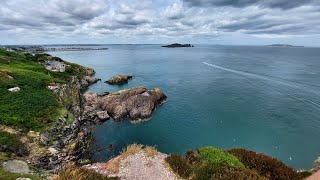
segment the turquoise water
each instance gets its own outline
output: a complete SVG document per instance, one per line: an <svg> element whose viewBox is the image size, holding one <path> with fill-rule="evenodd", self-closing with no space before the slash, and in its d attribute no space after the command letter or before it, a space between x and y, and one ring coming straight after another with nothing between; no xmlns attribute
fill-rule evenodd
<svg viewBox="0 0 320 180"><path fill-rule="evenodd" d="M93 147L96 151L93 158L97 161L104 161L117 154L127 145L135 142L148 145L155 145L161 151L167 153L183 153L187 150L202 146L210 145L222 148L242 147L273 156L296 168L311 168L313 162L320 154L320 87L320 48L308 48L236 46L197 46L193 48L177 48L173 49L163 48L158 45L104 45L110 49L106 51L92 51L58 52L50 53L67 60L94 68L97 72L96 76L104 80L118 74L125 74L134 75L134 79L127 84L120 86L113 86L100 82L90 87L90 91L98 92L105 91L115 91L126 88L143 85L152 88L158 87L163 90L168 97L168 101L163 106L159 107L150 121L138 124L131 124L127 122L118 122L108 121L98 127L94 133L96 141ZM115 146L113 151L108 150L109 143Z"/></svg>

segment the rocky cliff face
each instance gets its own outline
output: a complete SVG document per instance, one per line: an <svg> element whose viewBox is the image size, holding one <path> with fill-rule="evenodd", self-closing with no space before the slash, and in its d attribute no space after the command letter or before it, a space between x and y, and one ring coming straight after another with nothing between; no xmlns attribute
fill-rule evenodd
<svg viewBox="0 0 320 180"><path fill-rule="evenodd" d="M58 101L66 107L68 111L72 113L74 117L72 124L67 124L65 118L59 118L60 122L57 126L41 134L40 139L42 143L48 147L48 153L33 158L32 160L33 164L41 168L54 172L56 172L69 162L76 162L81 163L86 156L87 149L92 140L91 132L97 122L92 121L91 118L82 118L87 112L83 111L81 90L86 88L93 83L98 82L96 78L92 77L94 74L94 70L89 68L84 68L84 71L78 76L72 76L68 83L56 85L53 91L56 96Z"/></svg>

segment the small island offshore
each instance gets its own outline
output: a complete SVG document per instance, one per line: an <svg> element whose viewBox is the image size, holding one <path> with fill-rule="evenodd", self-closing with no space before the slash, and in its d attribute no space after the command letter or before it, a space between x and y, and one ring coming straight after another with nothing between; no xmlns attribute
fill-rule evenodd
<svg viewBox="0 0 320 180"><path fill-rule="evenodd" d="M271 44L273 45L268 45L266 46L279 47L305 47L303 46L298 46L287 44Z"/></svg>
<svg viewBox="0 0 320 180"><path fill-rule="evenodd" d="M86 90L89 86L101 80L95 76L94 69L65 61L63 59L46 54L30 54L29 51L0 49L0 89L1 93L0 106L0 179L36 180L49 178L55 180L102 179L223 179L268 179L303 179L320 168L318 159L313 170L308 171L304 170L296 170L276 159L264 154L240 148L228 149L222 149L210 146L200 147L195 147L184 154L166 154L158 151L155 147L138 144L131 144L118 155L107 162L93 162L91 158L91 145L94 140L92 134L96 126L108 120L138 122L142 122L150 118L155 110L165 103L167 97L160 89L156 88L149 90L145 87L140 86L113 92L94 93ZM112 85L126 83L133 77L125 74L112 77L107 82Z"/></svg>
<svg viewBox="0 0 320 180"><path fill-rule="evenodd" d="M175 44L165 45L161 47L174 48L189 47L195 47L193 45L189 44L185 44L173 43Z"/></svg>

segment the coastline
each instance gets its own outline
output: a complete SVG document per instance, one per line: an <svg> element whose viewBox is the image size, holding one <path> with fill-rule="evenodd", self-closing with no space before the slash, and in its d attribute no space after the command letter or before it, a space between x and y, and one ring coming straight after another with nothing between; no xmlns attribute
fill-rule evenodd
<svg viewBox="0 0 320 180"><path fill-rule="evenodd" d="M34 131L35 135L30 135L29 137L34 136L34 140L44 143L44 146L49 152L40 156L29 159L30 163L36 167L47 170L50 173L59 173L68 163L75 163L80 166L92 163L91 162L90 156L93 152L89 148L94 139L92 134L96 126L104 121L104 120L96 118L95 114L84 110L87 106L83 91L88 87L99 80L93 77L95 73L94 69L89 68L79 65L83 70L80 77L74 76L66 83L57 85L57 88L53 90L60 102L61 101L67 101L62 103L72 105L67 107L74 116L74 120L71 124L67 124L65 119L61 118L58 126L53 127L50 129L40 133ZM137 121L131 121L135 123L139 122L139 118ZM160 104L165 102L165 100L160 102ZM119 94L119 91L114 93ZM67 64L69 62L63 61Z"/></svg>

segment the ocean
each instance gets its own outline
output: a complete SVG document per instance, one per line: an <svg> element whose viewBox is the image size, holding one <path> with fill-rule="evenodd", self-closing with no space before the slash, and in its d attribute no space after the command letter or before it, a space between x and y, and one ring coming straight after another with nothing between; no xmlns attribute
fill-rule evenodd
<svg viewBox="0 0 320 180"><path fill-rule="evenodd" d="M320 48L294 47L244 46L196 45L192 48L164 48L159 45L99 45L99 47L107 47L109 50L51 52L50 54L60 57L68 61L94 68L96 72L95 76L103 80L91 86L88 90L95 92L107 91L111 92L137 86L145 86L149 88L159 88L168 96L168 100L162 106L158 107L150 121L134 124L127 121L117 122L110 120L98 126L94 132L95 140L93 147L95 162L105 161L116 155L129 144L136 143L154 146L163 153L183 153L188 150L204 146L213 146L225 149L236 148L244 148L270 155L297 169L307 169L311 168L315 159L320 156L320 146L319 142L320 134ZM103 82L118 73L135 76L128 84L120 85L109 85ZM109 150L109 144L113 144L114 149Z"/></svg>

